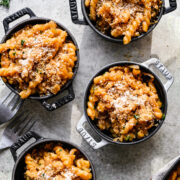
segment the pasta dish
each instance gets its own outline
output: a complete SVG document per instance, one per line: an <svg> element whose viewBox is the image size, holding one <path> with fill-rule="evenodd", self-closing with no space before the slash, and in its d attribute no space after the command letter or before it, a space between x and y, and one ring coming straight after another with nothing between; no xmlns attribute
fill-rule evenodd
<svg viewBox="0 0 180 180"><path fill-rule="evenodd" d="M132 141L136 139L140 139L148 135L148 130L152 127L158 125L158 120L162 119L164 115L161 110L162 104L160 100L155 86L153 82L154 80L154 76L143 71L136 65L131 65L129 66L117 66L110 68L108 72L105 73L94 78L92 86L90 90L89 100L87 104L87 113L91 120L95 121L96 125L104 132L109 133L114 139L114 141Z"/></svg>
<svg viewBox="0 0 180 180"><path fill-rule="evenodd" d="M63 148L61 144L49 143L38 149L35 149L30 153L25 156L25 162L26 166L25 177L26 180L91 180L92 176L90 166L90 162L83 157L77 149L67 149Z"/></svg>
<svg viewBox="0 0 180 180"><path fill-rule="evenodd" d="M150 25L154 23L156 23L156 18L159 13L162 4L161 0L85 0L85 6L90 9L89 10L90 12L89 16L92 21L96 22L96 25L98 29L102 32L106 34L111 34L111 36L116 37L114 38L123 36L123 44L127 44L131 41L132 37L139 36L142 32L147 32Z"/></svg>
<svg viewBox="0 0 180 180"><path fill-rule="evenodd" d="M45 24L29 25L15 33L11 38L4 43L0 44L1 62L0 75L6 83L7 82L18 90L20 95L23 100L33 94L37 94L41 96L46 95L53 94L57 94L61 88L68 80L72 78L73 74L73 69L76 59L77 61L76 52L76 47L72 42L67 40L68 33L64 31L57 27L56 23L52 21Z"/></svg>

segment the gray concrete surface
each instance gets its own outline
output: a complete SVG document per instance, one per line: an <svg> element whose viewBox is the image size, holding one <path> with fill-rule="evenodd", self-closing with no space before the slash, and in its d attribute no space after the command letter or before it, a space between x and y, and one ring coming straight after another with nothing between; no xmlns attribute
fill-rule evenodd
<svg viewBox="0 0 180 180"><path fill-rule="evenodd" d="M180 49L180 7L174 12L163 16L160 22L154 31L146 37L127 46L124 46L106 41L93 32L89 26L74 25L71 21L69 9L69 4L68 0L11 0L10 10L0 7L0 18L1 22L7 16L22 8L27 7L31 8L37 16L50 18L62 23L74 34L79 45L81 58L78 74L73 84L76 96L76 99L72 102L53 112L48 112L41 106L39 102L31 100L26 100L20 111L29 110L33 113L38 123L34 126L34 130L44 137L53 138L57 138L71 141L82 147L87 153L93 161L96 171L98 180L147 180L165 164L180 153L180 117L179 113L180 107ZM146 142L136 145L127 147L121 146L109 145L98 150L92 150L76 131L75 127L83 112L83 100L84 92L88 82L92 75L102 67L107 64L117 61L127 60L132 61L142 62L153 56L157 56L166 66L173 75L176 80L168 93L168 111L166 119L163 125L156 135ZM10 180L14 162L9 150L0 151L0 180ZM0 96L7 89L1 82L0 91ZM0 39L4 34L3 26L0 22ZM6 124L0 127L0 133L2 133Z"/></svg>

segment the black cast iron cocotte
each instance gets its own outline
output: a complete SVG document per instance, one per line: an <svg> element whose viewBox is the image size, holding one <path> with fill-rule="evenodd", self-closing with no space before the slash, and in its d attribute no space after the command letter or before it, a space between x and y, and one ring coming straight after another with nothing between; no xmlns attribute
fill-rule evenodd
<svg viewBox="0 0 180 180"><path fill-rule="evenodd" d="M173 163L169 169L164 175L165 176L161 179L164 180L168 180L168 179L170 175L172 171L173 173L173 169L174 171L180 164L180 157L178 157L174 163Z"/></svg>
<svg viewBox="0 0 180 180"><path fill-rule="evenodd" d="M77 146L72 143L69 142L56 139L47 139L42 137L36 133L32 131L29 131L19 138L16 143L13 144L10 148L11 153L14 159L15 163L12 174L12 180L24 180L25 166L25 158L26 154L32 152L32 150L37 148L42 145L44 145L48 143L61 143L63 148L72 149L72 148L76 148L81 153L83 157L89 161L91 166L91 172L93 177L92 180L94 180L96 179L95 170L93 165L91 161L88 157L85 152L84 152ZM21 152L19 156L17 156L17 150L19 149L31 139L32 138L36 139L35 140L35 142L34 142L27 147Z"/></svg>
<svg viewBox="0 0 180 180"><path fill-rule="evenodd" d="M122 37L116 38L110 35L107 35L103 33L96 28L95 22L91 21L89 17L89 9L85 7L85 0L81 0L81 7L83 15L83 20L80 20L78 14L77 4L76 0L69 0L70 9L71 13L71 18L73 23L83 25L88 25L98 34L102 37L110 41L119 43L123 43L123 39ZM162 0L162 6L158 15L156 19L156 23L155 23L151 25L146 33L142 33L141 35L136 37L132 37L132 38L131 42L142 38L143 37L149 34L156 26L159 22L162 16L163 15L169 13L173 11L177 8L177 5L176 0L169 0L169 7L165 7L165 0Z"/></svg>
<svg viewBox="0 0 180 180"><path fill-rule="evenodd" d="M89 145L95 149L97 149L106 145L109 144L127 145L131 145L143 142L151 137L159 130L165 119L166 118L161 118L163 119L157 121L159 126L155 127L157 126L152 127L149 131L149 135L144 137L145 138L133 140L132 142L127 142L113 141L114 138L113 138L109 132L101 131L97 126L95 122L95 120L91 120L87 114L87 104L89 96L91 86L92 86L94 78L98 76L103 74L109 70L109 68L116 66L137 65L140 67L141 71L149 73L153 75L154 77L154 83L157 90L157 92L163 105L161 109L163 114L166 116L168 104L167 97L167 92L173 83L174 79L170 73L166 68L158 59L154 58L148 60L143 63L132 62L126 61L122 61L114 63L111 64L104 67L93 76L90 81L86 89L85 95L84 98L84 114L80 120L77 125L77 130L81 135L89 144ZM101 141L97 142L87 131L84 127L84 122L88 122L93 130L101 137ZM163 84L159 77L149 68L153 64L162 74L166 79L167 80L166 84Z"/></svg>
<svg viewBox="0 0 180 180"><path fill-rule="evenodd" d="M49 111L52 111L62 106L71 101L75 98L75 95L73 90L72 83L77 73L79 62L80 57L79 54L79 49L76 41L74 37L68 29L66 28L61 24L53 20L57 25L59 28L67 32L68 33L67 40L72 41L76 47L77 48L76 52L77 60L73 69L73 76L61 89L57 94L57 95L61 93L65 90L67 90L69 94L61 98L50 104L46 100L54 96L56 95L51 94L43 96L39 96L38 94L29 96L28 98L31 99L40 100L42 105ZM11 38L14 33L20 30L26 26L27 25L44 24L50 21L51 21L51 19L36 17L36 16L32 10L28 8L24 8L9 16L4 19L3 22L5 33L5 35L2 40L1 43L5 43L7 40ZM27 19L23 21L22 21L11 28L9 28L9 24L14 21L25 15L29 15L31 19ZM19 94L18 89L15 89L15 87L7 82L5 83L7 87L14 92L14 93Z"/></svg>

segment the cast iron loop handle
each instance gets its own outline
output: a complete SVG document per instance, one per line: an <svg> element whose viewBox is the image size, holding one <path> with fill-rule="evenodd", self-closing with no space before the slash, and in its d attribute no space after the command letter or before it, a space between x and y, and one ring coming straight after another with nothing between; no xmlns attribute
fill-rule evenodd
<svg viewBox="0 0 180 180"><path fill-rule="evenodd" d="M68 103L74 99L75 97L74 91L72 85L73 84L71 84L68 89L68 95L64 96L64 97L59 99L55 102L51 104L50 104L45 100L41 100L41 102L42 106L43 106L49 111L53 111Z"/></svg>
<svg viewBox="0 0 180 180"><path fill-rule="evenodd" d="M176 0L169 0L169 3L170 7L166 7L168 8L164 7L164 11L163 14L165 14L169 13L173 11L177 8L177 4Z"/></svg>
<svg viewBox="0 0 180 180"><path fill-rule="evenodd" d="M76 0L69 0L70 10L71 14L71 18L74 24L75 23L76 24L87 25L87 24L86 20L79 20L78 13L77 4Z"/></svg>
<svg viewBox="0 0 180 180"><path fill-rule="evenodd" d="M170 90L169 89L172 85L174 81L174 79L170 72L168 70L159 60L160 59L153 58L151 59L150 59L143 63L142 64L148 68L151 66L149 65L154 65L162 74L166 79L167 81L165 85L164 86L166 91Z"/></svg>
<svg viewBox="0 0 180 180"><path fill-rule="evenodd" d="M5 32L6 33L9 29L9 24L14 21L27 14L31 17L29 18L34 17L36 16L32 10L30 8L26 7L27 8L24 8L7 17L3 20L3 24Z"/></svg>
<svg viewBox="0 0 180 180"><path fill-rule="evenodd" d="M10 150L14 160L15 162L17 159L17 153L16 153L18 149L22 146L32 138L35 138L37 142L39 139L42 139L42 137L36 133L32 131L30 131L26 133L17 140L10 148Z"/></svg>
<svg viewBox="0 0 180 180"><path fill-rule="evenodd" d="M83 115L81 119L79 121L76 127L77 130L84 140L86 140L87 143L94 149L98 149L108 144L109 144L109 142L103 139L102 138L100 142L97 142L86 130L83 126L83 124L87 121L85 115Z"/></svg>

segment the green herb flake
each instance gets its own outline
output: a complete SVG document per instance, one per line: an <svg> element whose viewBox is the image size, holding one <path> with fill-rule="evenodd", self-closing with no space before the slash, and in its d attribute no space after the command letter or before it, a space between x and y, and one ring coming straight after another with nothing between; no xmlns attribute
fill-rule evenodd
<svg viewBox="0 0 180 180"><path fill-rule="evenodd" d="M129 134L127 137L126 135L125 141L129 141L129 140L131 137Z"/></svg>
<svg viewBox="0 0 180 180"><path fill-rule="evenodd" d="M5 7L9 8L10 0L1 0L0 2L0 6L1 5Z"/></svg>
<svg viewBox="0 0 180 180"><path fill-rule="evenodd" d="M97 88L97 86L93 86L93 90L94 92Z"/></svg>
<svg viewBox="0 0 180 180"><path fill-rule="evenodd" d="M60 153L62 150L63 149L59 149Z"/></svg>
<svg viewBox="0 0 180 180"><path fill-rule="evenodd" d="M13 52L14 57L16 54L16 52Z"/></svg>
<svg viewBox="0 0 180 180"><path fill-rule="evenodd" d="M21 40L21 45L23 46L25 42L25 40Z"/></svg>
<svg viewBox="0 0 180 180"><path fill-rule="evenodd" d="M45 174L44 172L42 175L43 179L45 175Z"/></svg>
<svg viewBox="0 0 180 180"><path fill-rule="evenodd" d="M163 121L165 118L165 114L163 112L162 119Z"/></svg>
<svg viewBox="0 0 180 180"><path fill-rule="evenodd" d="M138 115L134 115L135 120L136 119L139 119L140 116Z"/></svg>
<svg viewBox="0 0 180 180"><path fill-rule="evenodd" d="M25 54L24 50L22 53Z"/></svg>
<svg viewBox="0 0 180 180"><path fill-rule="evenodd" d="M42 32L44 31L40 30L40 34L44 33Z"/></svg>

